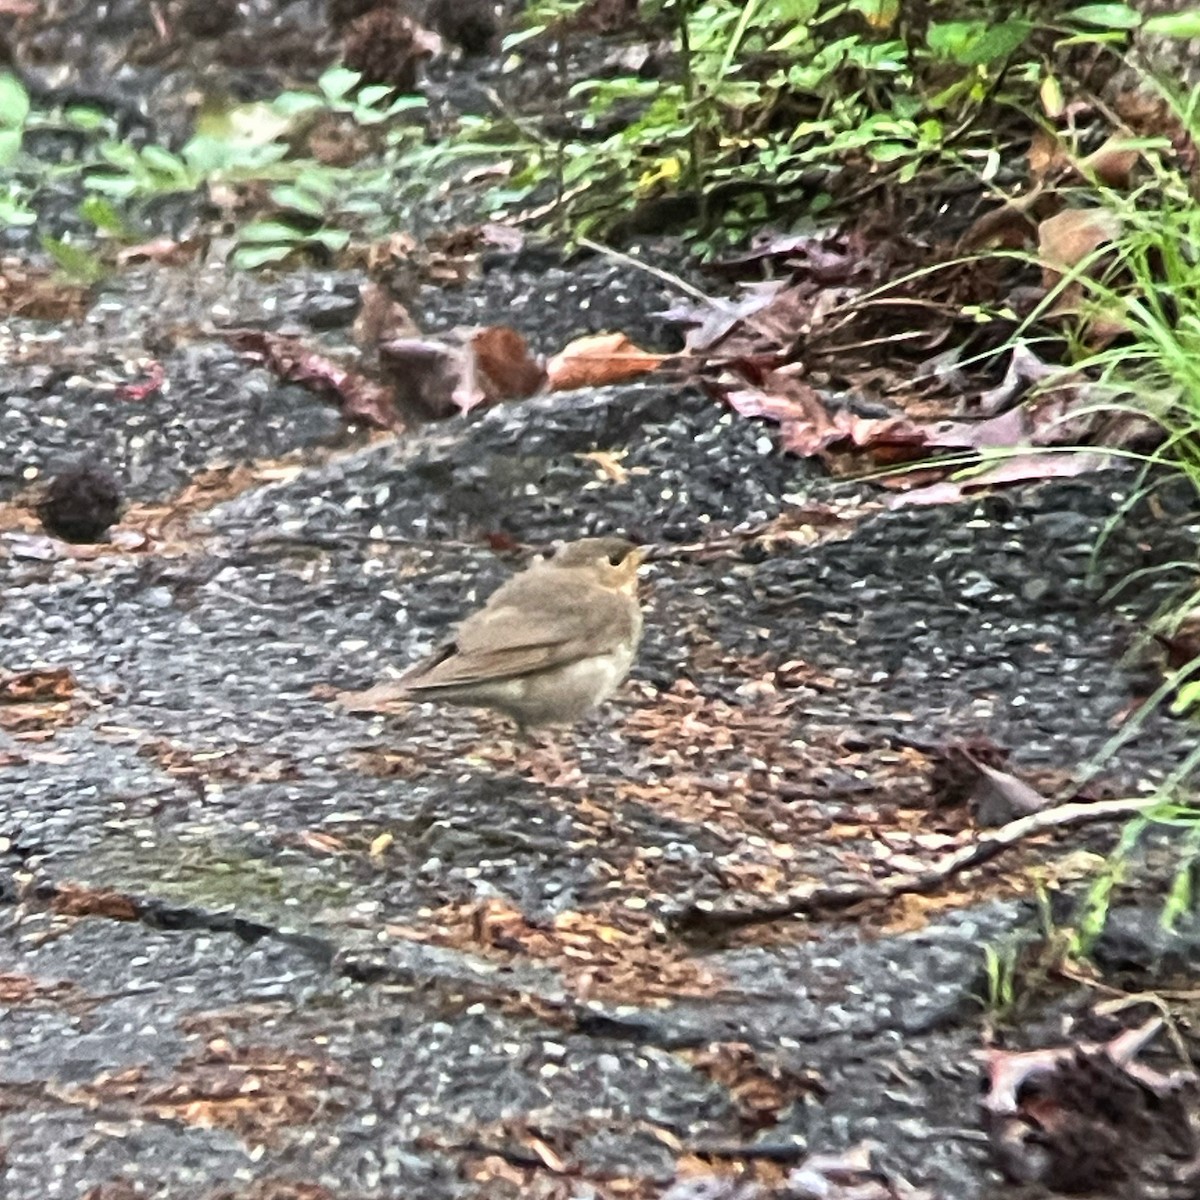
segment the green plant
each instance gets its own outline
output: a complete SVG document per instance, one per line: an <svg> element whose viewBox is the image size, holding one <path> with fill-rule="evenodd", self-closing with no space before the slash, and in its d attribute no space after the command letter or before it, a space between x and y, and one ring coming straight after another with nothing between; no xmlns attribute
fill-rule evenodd
<svg viewBox="0 0 1200 1200"><path fill-rule="evenodd" d="M26 122L30 111L30 100L24 85L11 73L0 73L0 168L8 167L13 163L21 149Z"/></svg>
<svg viewBox="0 0 1200 1200"><path fill-rule="evenodd" d="M30 110L29 96L21 83L12 73L0 73L0 170L7 168L15 161L21 150L25 127ZM36 219L36 215L28 206L29 189L15 180L0 180L0 227L15 225L31 225Z"/></svg>
<svg viewBox="0 0 1200 1200"><path fill-rule="evenodd" d="M55 263L62 275L71 281L91 285L103 278L107 269L97 253L87 248L61 239L44 236L40 240L43 248Z"/></svg>
<svg viewBox="0 0 1200 1200"><path fill-rule="evenodd" d="M1144 180L1127 192L1090 179L1065 195L1080 218L1091 214L1111 233L1061 277L1016 331L1013 342L1024 340L1044 317L1055 312L1068 348L1062 370L1039 385L1042 394L1085 388L1088 404L1071 406L1071 420L1098 413L1120 416L1130 426L1159 432L1152 450L1116 448L1114 452L1140 463L1141 474L1105 536L1165 478L1184 477L1200 499L1200 212L1193 195L1193 183L1176 162L1167 136L1127 140L1125 145L1139 153ZM1176 717L1200 714L1200 661L1200 657L1173 669L1143 707L1100 752L1106 757L1136 734L1150 714L1167 705ZM1160 568L1188 572L1194 582L1151 621L1147 633L1171 636L1187 614L1200 611L1194 563L1169 563ZM1194 143L1200 143L1200 85L1185 94L1157 80L1179 126ZM1191 754L1186 761L1189 773L1200 766L1200 757ZM1117 6L1103 5L1105 18L1114 21Z"/></svg>
<svg viewBox="0 0 1200 1200"><path fill-rule="evenodd" d="M986 985L986 993L983 999L986 1011L994 1019L1004 1021L1013 1014L1017 1001L1017 972L1021 946L1015 942L1007 942L1000 945L985 945L983 949Z"/></svg>
<svg viewBox="0 0 1200 1200"><path fill-rule="evenodd" d="M547 122L501 110L493 117L468 120L435 153L424 150L409 161L416 170L433 171L465 156L504 158L514 162L510 179L487 198L492 207L506 208L552 192L556 217L582 236L626 222L631 209L665 197L690 198L690 206L670 208L672 227L732 237L749 224L790 210L814 212L832 201L813 181L848 163L871 175L889 171L903 183L928 163L958 163L973 134L974 119L1009 76L1031 98L1041 78L1034 19L999 7L980 13L975 5L946 6L945 19L915 25L895 0L754 0L739 5L720 0L674 0L642 7L643 14L666 23L673 41L674 58L653 79L630 75L565 83L565 56L579 0L545 0L526 9L528 27L506 40L509 51L527 54L545 44L555 49L564 94Z"/></svg>
<svg viewBox="0 0 1200 1200"><path fill-rule="evenodd" d="M34 224L37 219L37 214L28 204L29 190L17 182L0 184L0 227L13 226L26 226Z"/></svg>
<svg viewBox="0 0 1200 1200"><path fill-rule="evenodd" d="M315 92L289 91L279 94L269 105L270 110L289 121L301 116L327 112L346 115L356 124L366 126L379 124L401 114L424 108L427 104L423 96L408 94L396 96L395 89L387 85L360 85L361 74L343 66L332 66L318 78Z"/></svg>
<svg viewBox="0 0 1200 1200"><path fill-rule="evenodd" d="M320 75L315 92L288 91L269 101L203 113L194 136L176 155L154 146L135 150L117 142L100 147L112 170L89 176L89 186L121 199L192 190L202 185L268 183L273 211L237 229L233 265L247 269L278 262L305 250L338 251L346 246L352 234L351 226L374 223L373 233L384 223L382 199L393 182L387 165L337 169L292 153L292 145L315 119L332 113L356 126L379 126L426 103L420 96L395 96L393 89L382 86L359 87L359 73L335 66ZM111 225L114 212L99 213Z"/></svg>

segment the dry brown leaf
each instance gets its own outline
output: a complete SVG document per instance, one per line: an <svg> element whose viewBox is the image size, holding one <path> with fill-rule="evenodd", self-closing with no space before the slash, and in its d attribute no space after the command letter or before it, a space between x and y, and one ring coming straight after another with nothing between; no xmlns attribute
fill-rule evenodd
<svg viewBox="0 0 1200 1200"><path fill-rule="evenodd" d="M296 834L296 840L313 852L326 855L338 855L347 852L346 842L336 836L319 831L306 830Z"/></svg>
<svg viewBox="0 0 1200 1200"><path fill-rule="evenodd" d="M395 338L379 345L379 362L381 373L395 396L401 411L416 413L423 417L438 420L467 412L485 403L489 398L483 389L476 368L476 357L470 349L433 338Z"/></svg>
<svg viewBox="0 0 1200 1200"><path fill-rule="evenodd" d="M117 252L116 261L121 265L143 262L154 262L162 265L177 266L188 262L195 258L200 251L201 243L197 238L179 240L166 236L160 236L149 241L132 246L125 247Z"/></svg>
<svg viewBox="0 0 1200 1200"><path fill-rule="evenodd" d="M535 394L542 385L545 374L543 367L531 353L524 337L516 330L507 326L489 326L476 331L471 335L469 344L474 353L476 367L482 377L483 389L492 402L502 399L523 399Z"/></svg>
<svg viewBox="0 0 1200 1200"><path fill-rule="evenodd" d="M1100 247L1119 237L1122 227L1120 219L1112 212L1103 208L1087 209L1067 209L1042 221L1038 227L1039 256L1048 275L1047 286L1052 286L1062 274L1084 261Z"/></svg>
<svg viewBox="0 0 1200 1200"><path fill-rule="evenodd" d="M621 464L621 460L627 456L628 451L606 451L599 450L577 454L578 459L592 462L597 466L599 475L611 482L622 484L628 481L629 473Z"/></svg>
<svg viewBox="0 0 1200 1200"><path fill-rule="evenodd" d="M76 687L74 676L68 667L51 667L12 673L0 677L0 703L28 703L34 701L69 700L75 693Z"/></svg>
<svg viewBox="0 0 1200 1200"><path fill-rule="evenodd" d="M546 372L549 389L554 391L603 386L629 380L655 370L667 357L641 350L622 333L592 335L575 340L548 361Z"/></svg>
<svg viewBox="0 0 1200 1200"><path fill-rule="evenodd" d="M337 402L345 418L384 429L402 429L403 424L396 411L392 389L357 372L346 369L330 358L311 349L300 339L248 328L225 331L224 337L237 351L256 357L285 381L297 383Z"/></svg>
<svg viewBox="0 0 1200 1200"><path fill-rule="evenodd" d="M1009 200L997 208L986 211L969 226L957 243L956 253L967 254L989 248L1020 249L1032 243L1036 229L1035 208L1041 198L1040 190L1036 189L1026 196Z"/></svg>
<svg viewBox="0 0 1200 1200"><path fill-rule="evenodd" d="M139 917L139 910L130 897L110 890L95 889L63 883L57 888L50 902L51 909L62 915L76 917L97 916L120 921L136 921Z"/></svg>
<svg viewBox="0 0 1200 1200"><path fill-rule="evenodd" d="M1114 133L1099 148L1079 161L1079 171L1086 177L1093 177L1106 186L1123 189L1131 186L1133 173L1141 154L1140 150L1131 146L1127 138Z"/></svg>

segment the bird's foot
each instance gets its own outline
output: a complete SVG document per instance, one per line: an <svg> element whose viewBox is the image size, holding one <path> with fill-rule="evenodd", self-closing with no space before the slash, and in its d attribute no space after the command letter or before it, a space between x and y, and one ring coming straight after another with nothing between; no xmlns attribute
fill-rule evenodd
<svg viewBox="0 0 1200 1200"><path fill-rule="evenodd" d="M522 729L521 734L530 752L528 759L534 777L541 783L560 786L577 783L583 778L578 763L571 763L564 756L560 745L553 735Z"/></svg>

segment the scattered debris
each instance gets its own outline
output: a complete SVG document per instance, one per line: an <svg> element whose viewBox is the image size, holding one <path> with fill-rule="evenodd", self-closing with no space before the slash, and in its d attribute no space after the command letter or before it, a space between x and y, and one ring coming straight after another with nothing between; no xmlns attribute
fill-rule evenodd
<svg viewBox="0 0 1200 1200"><path fill-rule="evenodd" d="M1165 1075L1136 1060L1164 1025L1156 1017L1102 1045L1087 1043L1041 1051L1015 1052L992 1050L984 1054L989 1088L981 1107L995 1162L1011 1183L1037 1183L1075 1195L1120 1182L1133 1189L1135 1179L1169 1189L1188 1187L1190 1196L1200 1184L1200 1143L1195 1122L1197 1075L1190 1070L1177 1069ZM1152 1194L1183 1195L1183 1190L1168 1190ZM1149 1195L1138 1187L1123 1194Z"/></svg>
<svg viewBox="0 0 1200 1200"><path fill-rule="evenodd" d="M954 875L987 862L1021 841L1041 834L1078 825L1129 818L1162 802L1154 796L1088 803L1066 803L1016 819L949 854L919 874L903 874L877 882L814 886L797 895L768 903L726 909L709 903L685 906L672 915L671 926L680 933L714 934L756 924L801 916L827 915L871 903L886 903L908 894L923 894L935 891Z"/></svg>

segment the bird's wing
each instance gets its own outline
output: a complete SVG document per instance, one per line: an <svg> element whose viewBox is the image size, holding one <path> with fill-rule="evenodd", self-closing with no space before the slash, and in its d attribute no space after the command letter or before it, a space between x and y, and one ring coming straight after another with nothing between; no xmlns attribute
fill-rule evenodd
<svg viewBox="0 0 1200 1200"><path fill-rule="evenodd" d="M555 579L551 587L540 572L529 571L515 577L495 592L484 608L463 620L452 640L406 676L404 682L413 692L515 677L564 664L604 652L637 635L638 611L635 600L588 583L567 578Z"/></svg>

